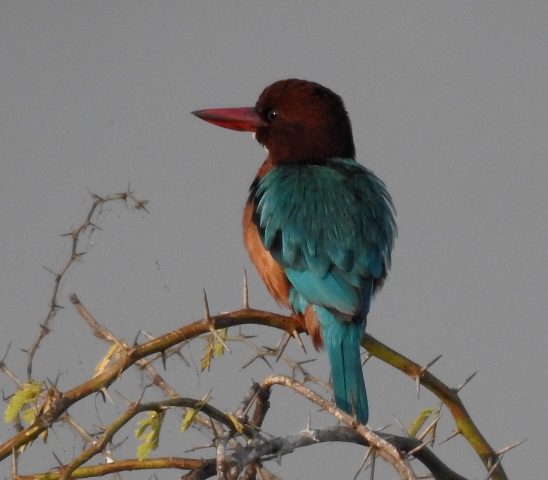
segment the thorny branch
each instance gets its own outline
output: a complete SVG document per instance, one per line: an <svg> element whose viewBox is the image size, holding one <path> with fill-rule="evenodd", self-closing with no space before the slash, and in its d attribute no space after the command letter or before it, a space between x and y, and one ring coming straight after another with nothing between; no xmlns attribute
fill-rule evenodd
<svg viewBox="0 0 548 480"><path fill-rule="evenodd" d="M204 319L163 335L144 344L133 347L127 347L127 352L97 376L63 394L59 393L53 395L50 407L42 417L37 419L35 423L18 434L0 447L0 460L10 455L13 448L17 449L32 439L36 438L39 434L54 423L70 406L89 395L109 386L130 366L150 355L167 350L180 343L209 332L209 323ZM210 321L214 322L216 328L253 323L263 325L269 325L286 331L294 327L292 318L250 309L233 312L210 317ZM297 391L305 386L291 379L281 381L280 375L277 380ZM328 411L333 414L336 410L328 400L323 399L319 404ZM367 335L366 344L372 343L378 348L389 348ZM75 295L71 295L71 300L79 309L81 304ZM432 376L429 381L434 383L433 391L437 394L436 382L444 385ZM348 418L344 419L340 411L336 416L343 421L351 422ZM492 476L492 478L507 478L504 476ZM462 410L461 415L467 415L466 410ZM382 359L382 353L378 357ZM307 398L313 399L306 394Z"/></svg>
<svg viewBox="0 0 548 480"><path fill-rule="evenodd" d="M109 202L115 201L132 202L132 209L146 211L147 200L139 200L134 197L128 185L128 190L122 193L114 194L103 197L93 194L92 193L93 203L84 221L80 226L68 233L61 236L70 236L72 240L71 254L64 265L58 272L54 272L48 269L54 276L54 284L52 294L50 298L48 310L44 320L40 325L40 330L34 342L28 351L27 376L29 381L32 377L32 371L34 356L42 340L50 331L50 325L57 312L61 307L58 302L58 297L61 281L74 262L78 260L85 252L78 252L79 241L88 230L98 228L93 222L94 214L99 215L103 206Z"/></svg>
<svg viewBox="0 0 548 480"><path fill-rule="evenodd" d="M27 445L57 422L64 421L90 445L68 465L63 465L55 472L48 472L49 478L89 477L136 469L177 468L190 471L184 478L192 479L205 478L218 474L218 478L235 478L245 470L244 478L255 478L258 471L265 478L274 476L264 469L263 463L290 453L302 447L326 441L344 441L368 446L377 455L390 462L404 479L416 478L408 462L410 455L422 462L436 479L463 480L432 453L419 439L372 432L313 391L305 387L304 383L312 383L327 389L326 385L303 368L303 362L296 362L279 350L259 347L243 334L218 340L227 348L225 342L241 342L256 352L254 359L261 359L268 363L267 357L280 358L292 369L293 378L275 374L268 376L260 384L254 384L244 397L236 414L225 414L207 403L194 418L192 425L210 432L215 436L216 459L202 460L175 457L137 460L133 459L117 460L112 457L109 447L115 434L137 414L146 410L179 409L194 409L199 401L180 397L152 364L159 358L166 367L166 359L173 355L181 356L181 347L193 339L219 329L238 325L255 324L281 329L293 337L302 332L300 323L294 318L249 308L246 284L244 290L244 309L212 317L207 308L205 318L142 344L129 346L96 321L74 293L69 296L71 302L96 336L116 346L117 356L94 377L64 393L51 386L47 394L42 394L37 417L33 424L25 428L18 422L17 434L0 446L0 462ZM369 335L364 335L363 344L372 355L402 371L436 395L450 411L457 425L456 434L461 434L472 446L484 463L491 479L502 480L507 478L500 462L503 454L517 444L497 452L492 449L476 427L458 396L461 386L453 389L448 387L428 371L429 365L422 367L396 352ZM107 390L131 366L135 366L148 376L153 384L169 398L158 402L147 403L133 402L124 414L104 429L100 437L92 436L67 413L67 408L94 393ZM284 437L266 438L261 429L269 410L270 391L273 385L281 385L291 389L323 408L348 426L306 430ZM35 354L42 340L50 331L50 326L59 308L58 299L60 283L72 264L86 252L78 252L78 244L85 232L98 228L92 223L106 202L116 201L131 202L131 208L146 211L146 201L137 200L128 188L127 192L101 197L93 195L93 203L83 223L68 234L72 239L71 254L63 267L54 276L54 286L47 313L37 337L28 352L27 377L32 380L32 366ZM105 464L87 467L83 464L101 452L109 461ZM1 359L0 370L20 387L24 385ZM39 479L43 474L21 477L16 473L17 461L13 461L13 478ZM248 413L253 404L256 408L249 419ZM302 376L303 382L294 379L296 373Z"/></svg>

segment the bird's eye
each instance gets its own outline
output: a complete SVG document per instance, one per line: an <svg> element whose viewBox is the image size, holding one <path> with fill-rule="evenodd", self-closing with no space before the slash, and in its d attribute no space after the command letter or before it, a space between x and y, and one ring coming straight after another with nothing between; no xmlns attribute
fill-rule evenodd
<svg viewBox="0 0 548 480"><path fill-rule="evenodd" d="M266 118L270 121L272 121L276 119L278 115L276 110L272 109L266 112Z"/></svg>

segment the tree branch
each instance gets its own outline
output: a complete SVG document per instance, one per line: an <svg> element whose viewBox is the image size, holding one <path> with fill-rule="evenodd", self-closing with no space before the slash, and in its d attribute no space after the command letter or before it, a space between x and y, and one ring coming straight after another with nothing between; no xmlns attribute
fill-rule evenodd
<svg viewBox="0 0 548 480"><path fill-rule="evenodd" d="M10 455L13 449L17 449L38 437L44 431L55 422L66 409L83 398L97 392L113 383L123 371L144 357L161 352L177 344L209 332L211 324L205 319L185 326L138 346L129 348L127 352L97 376L63 394L59 392L52 396L49 408L29 427L23 430L0 446L0 461ZM399 369L413 378L420 374L420 382L446 404L453 415L462 434L471 444L485 464L489 463L489 459L496 459L496 454L477 429L456 393L430 373L422 371L419 365L394 351L366 333L364 340L365 346L372 355ZM290 332L301 329L299 322L294 318L252 309L243 309L238 311L209 317L216 329L239 325L251 324L264 325ZM492 475L493 480L508 480L500 463L495 468ZM76 295L72 294L68 297L75 306L82 305ZM325 408L332 405L324 400ZM496 463L492 460L489 469Z"/></svg>

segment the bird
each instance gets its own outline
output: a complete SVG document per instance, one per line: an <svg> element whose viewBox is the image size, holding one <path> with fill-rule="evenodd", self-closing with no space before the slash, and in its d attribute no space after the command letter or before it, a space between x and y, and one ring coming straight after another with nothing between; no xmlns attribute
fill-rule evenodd
<svg viewBox="0 0 548 480"><path fill-rule="evenodd" d="M251 132L268 154L251 183L243 217L243 231L244 243L251 260L269 292L278 303L289 308L309 335L316 350L325 347L331 368L331 379L336 406L365 425L369 419L369 409L360 354L360 347L373 295L382 288L391 264L391 255L397 233L394 205L384 183L371 171L356 161L355 148L350 119L342 98L330 89L315 82L293 78L277 81L263 90L254 107L205 109L191 112L196 116L215 125L234 130Z"/></svg>

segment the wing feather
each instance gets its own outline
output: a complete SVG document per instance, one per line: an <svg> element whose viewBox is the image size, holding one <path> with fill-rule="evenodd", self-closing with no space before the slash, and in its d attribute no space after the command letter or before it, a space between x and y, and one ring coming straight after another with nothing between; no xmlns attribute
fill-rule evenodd
<svg viewBox="0 0 548 480"><path fill-rule="evenodd" d="M331 159L323 163L311 165L292 164L278 166L270 171L258 182L252 195L254 203L254 216L261 240L265 247L282 267L297 293L310 303L338 311L346 315L366 314L369 307L373 280L383 277L390 265L390 255L397 232L394 217L394 210L391 199L383 183L371 172L351 159Z"/></svg>

